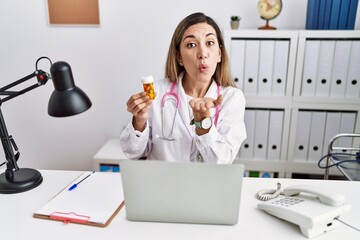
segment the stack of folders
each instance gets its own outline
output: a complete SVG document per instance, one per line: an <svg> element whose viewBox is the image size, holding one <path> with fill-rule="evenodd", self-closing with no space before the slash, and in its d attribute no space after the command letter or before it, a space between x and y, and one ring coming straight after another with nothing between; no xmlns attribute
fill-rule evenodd
<svg viewBox="0 0 360 240"><path fill-rule="evenodd" d="M268 109L246 109L244 119L247 132L247 139L243 143L240 149L239 154L240 159L257 159L262 160L266 159L275 161L280 159L281 146L282 138L284 115L284 110Z"/></svg>
<svg viewBox="0 0 360 240"><path fill-rule="evenodd" d="M325 29L334 30L338 29L344 30L346 29L353 30L354 28L356 17L358 2L358 0L308 0L306 20L306 29Z"/></svg>
<svg viewBox="0 0 360 240"><path fill-rule="evenodd" d="M301 96L310 97L335 97L356 98L360 98L360 39L351 39L341 40L326 39L322 40L306 40L304 59L301 92Z"/></svg>
<svg viewBox="0 0 360 240"><path fill-rule="evenodd" d="M355 128L356 112L345 112L325 111L299 110L297 118L297 127L295 139L295 144L294 161L311 161L316 162L323 156L327 154L330 139L339 133L353 133ZM342 146L352 146L352 138L344 138L338 143Z"/></svg>
<svg viewBox="0 0 360 240"><path fill-rule="evenodd" d="M269 40L263 41L259 39L238 39L231 42L231 53L230 58L232 74L237 85L247 96L255 95L270 96L285 96L287 74L290 39Z"/></svg>

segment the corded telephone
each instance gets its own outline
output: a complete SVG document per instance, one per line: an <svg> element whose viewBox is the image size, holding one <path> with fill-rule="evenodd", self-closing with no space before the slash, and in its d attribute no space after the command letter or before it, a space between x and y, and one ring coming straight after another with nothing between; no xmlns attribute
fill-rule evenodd
<svg viewBox="0 0 360 240"><path fill-rule="evenodd" d="M277 217L298 225L299 225L301 231L307 238L311 238L333 229L336 228L339 222L333 220L351 209L351 205L345 203L345 199L343 195L335 193L330 190L319 187L304 185L290 186L281 190L281 185L279 184L277 190L263 190L258 192L257 197L264 202L258 204L257 207L262 210Z"/></svg>

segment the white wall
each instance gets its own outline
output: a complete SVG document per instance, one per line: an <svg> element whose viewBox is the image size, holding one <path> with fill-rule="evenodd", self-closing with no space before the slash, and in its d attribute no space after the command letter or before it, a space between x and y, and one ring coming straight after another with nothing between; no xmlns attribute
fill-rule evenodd
<svg viewBox="0 0 360 240"><path fill-rule="evenodd" d="M56 26L48 24L46 0L0 0L0 87L1 87L35 71L35 60L44 55L50 57L53 62L63 60L71 64L76 84L88 94L94 104L90 110L77 116L61 119L53 118L47 115L47 102L53 89L52 82L31 92L3 104L2 109L9 133L13 136L21 152L19 166L46 169L63 169L86 170L92 169L92 157L107 139L119 136L122 126L131 119L126 110L125 103L130 94L141 91L140 76L151 73L157 78L163 77L165 60L171 36L176 25L185 16L196 11L201 11L213 17L223 29L229 28L230 15L238 15L242 17L241 28L256 28L265 24L258 16L256 6L258 0L184 0L180 1L158 0L100 0L100 26ZM280 16L270 23L279 29L304 29L307 0L283 0L283 10ZM49 66L46 61L42 61L39 66L48 72ZM356 29L360 29L359 13L356 24ZM36 83L35 78L27 85ZM4 154L0 150L0 158Z"/></svg>

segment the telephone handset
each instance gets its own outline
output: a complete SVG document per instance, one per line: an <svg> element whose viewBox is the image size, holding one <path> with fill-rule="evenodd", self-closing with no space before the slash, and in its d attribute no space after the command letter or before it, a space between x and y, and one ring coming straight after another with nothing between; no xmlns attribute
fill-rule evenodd
<svg viewBox="0 0 360 240"><path fill-rule="evenodd" d="M256 206L259 208L270 214L295 224L299 225L302 234L308 238L312 238L337 227L339 222L333 220L351 209L351 205L345 203L345 197L326 188L307 185L299 185L286 187L282 191L279 183L277 190L262 190L258 192L257 197L258 199L264 201Z"/></svg>

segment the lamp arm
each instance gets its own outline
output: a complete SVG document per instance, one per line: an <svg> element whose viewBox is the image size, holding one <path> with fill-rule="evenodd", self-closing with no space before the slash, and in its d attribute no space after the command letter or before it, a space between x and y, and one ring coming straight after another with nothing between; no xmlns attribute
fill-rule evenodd
<svg viewBox="0 0 360 240"><path fill-rule="evenodd" d="M15 171L19 170L17 163L20 154L15 143L14 139L9 135L1 109L1 104L11 99L23 94L36 88L42 85L45 85L50 76L49 74L41 70L36 70L36 71L12 83L0 88L0 95L4 96L5 94L6 98L0 99L0 136L6 159L6 166L7 164L5 175L6 175L6 179L11 180L13 177ZM7 91L7 90L35 77L37 78L37 83L18 91ZM15 149L16 153L13 153Z"/></svg>
<svg viewBox="0 0 360 240"><path fill-rule="evenodd" d="M19 157L20 153L18 152L14 155L13 146L17 152L17 148L14 142L11 136L9 136L0 106L0 135L5 155L7 161L6 164L7 164L6 171L6 177L7 179L11 179L13 175L13 170L18 170L19 168L17 164L17 160Z"/></svg>
<svg viewBox="0 0 360 240"><path fill-rule="evenodd" d="M0 100L0 105L4 102L23 94L36 88L42 85L45 85L48 80L49 78L50 80L50 75L47 73L41 70L37 70L31 74L12 83L0 88L0 95L3 95L8 96ZM5 91L7 90L22 83L31 79L33 78L36 77L37 79L37 83L33 85L18 91Z"/></svg>

